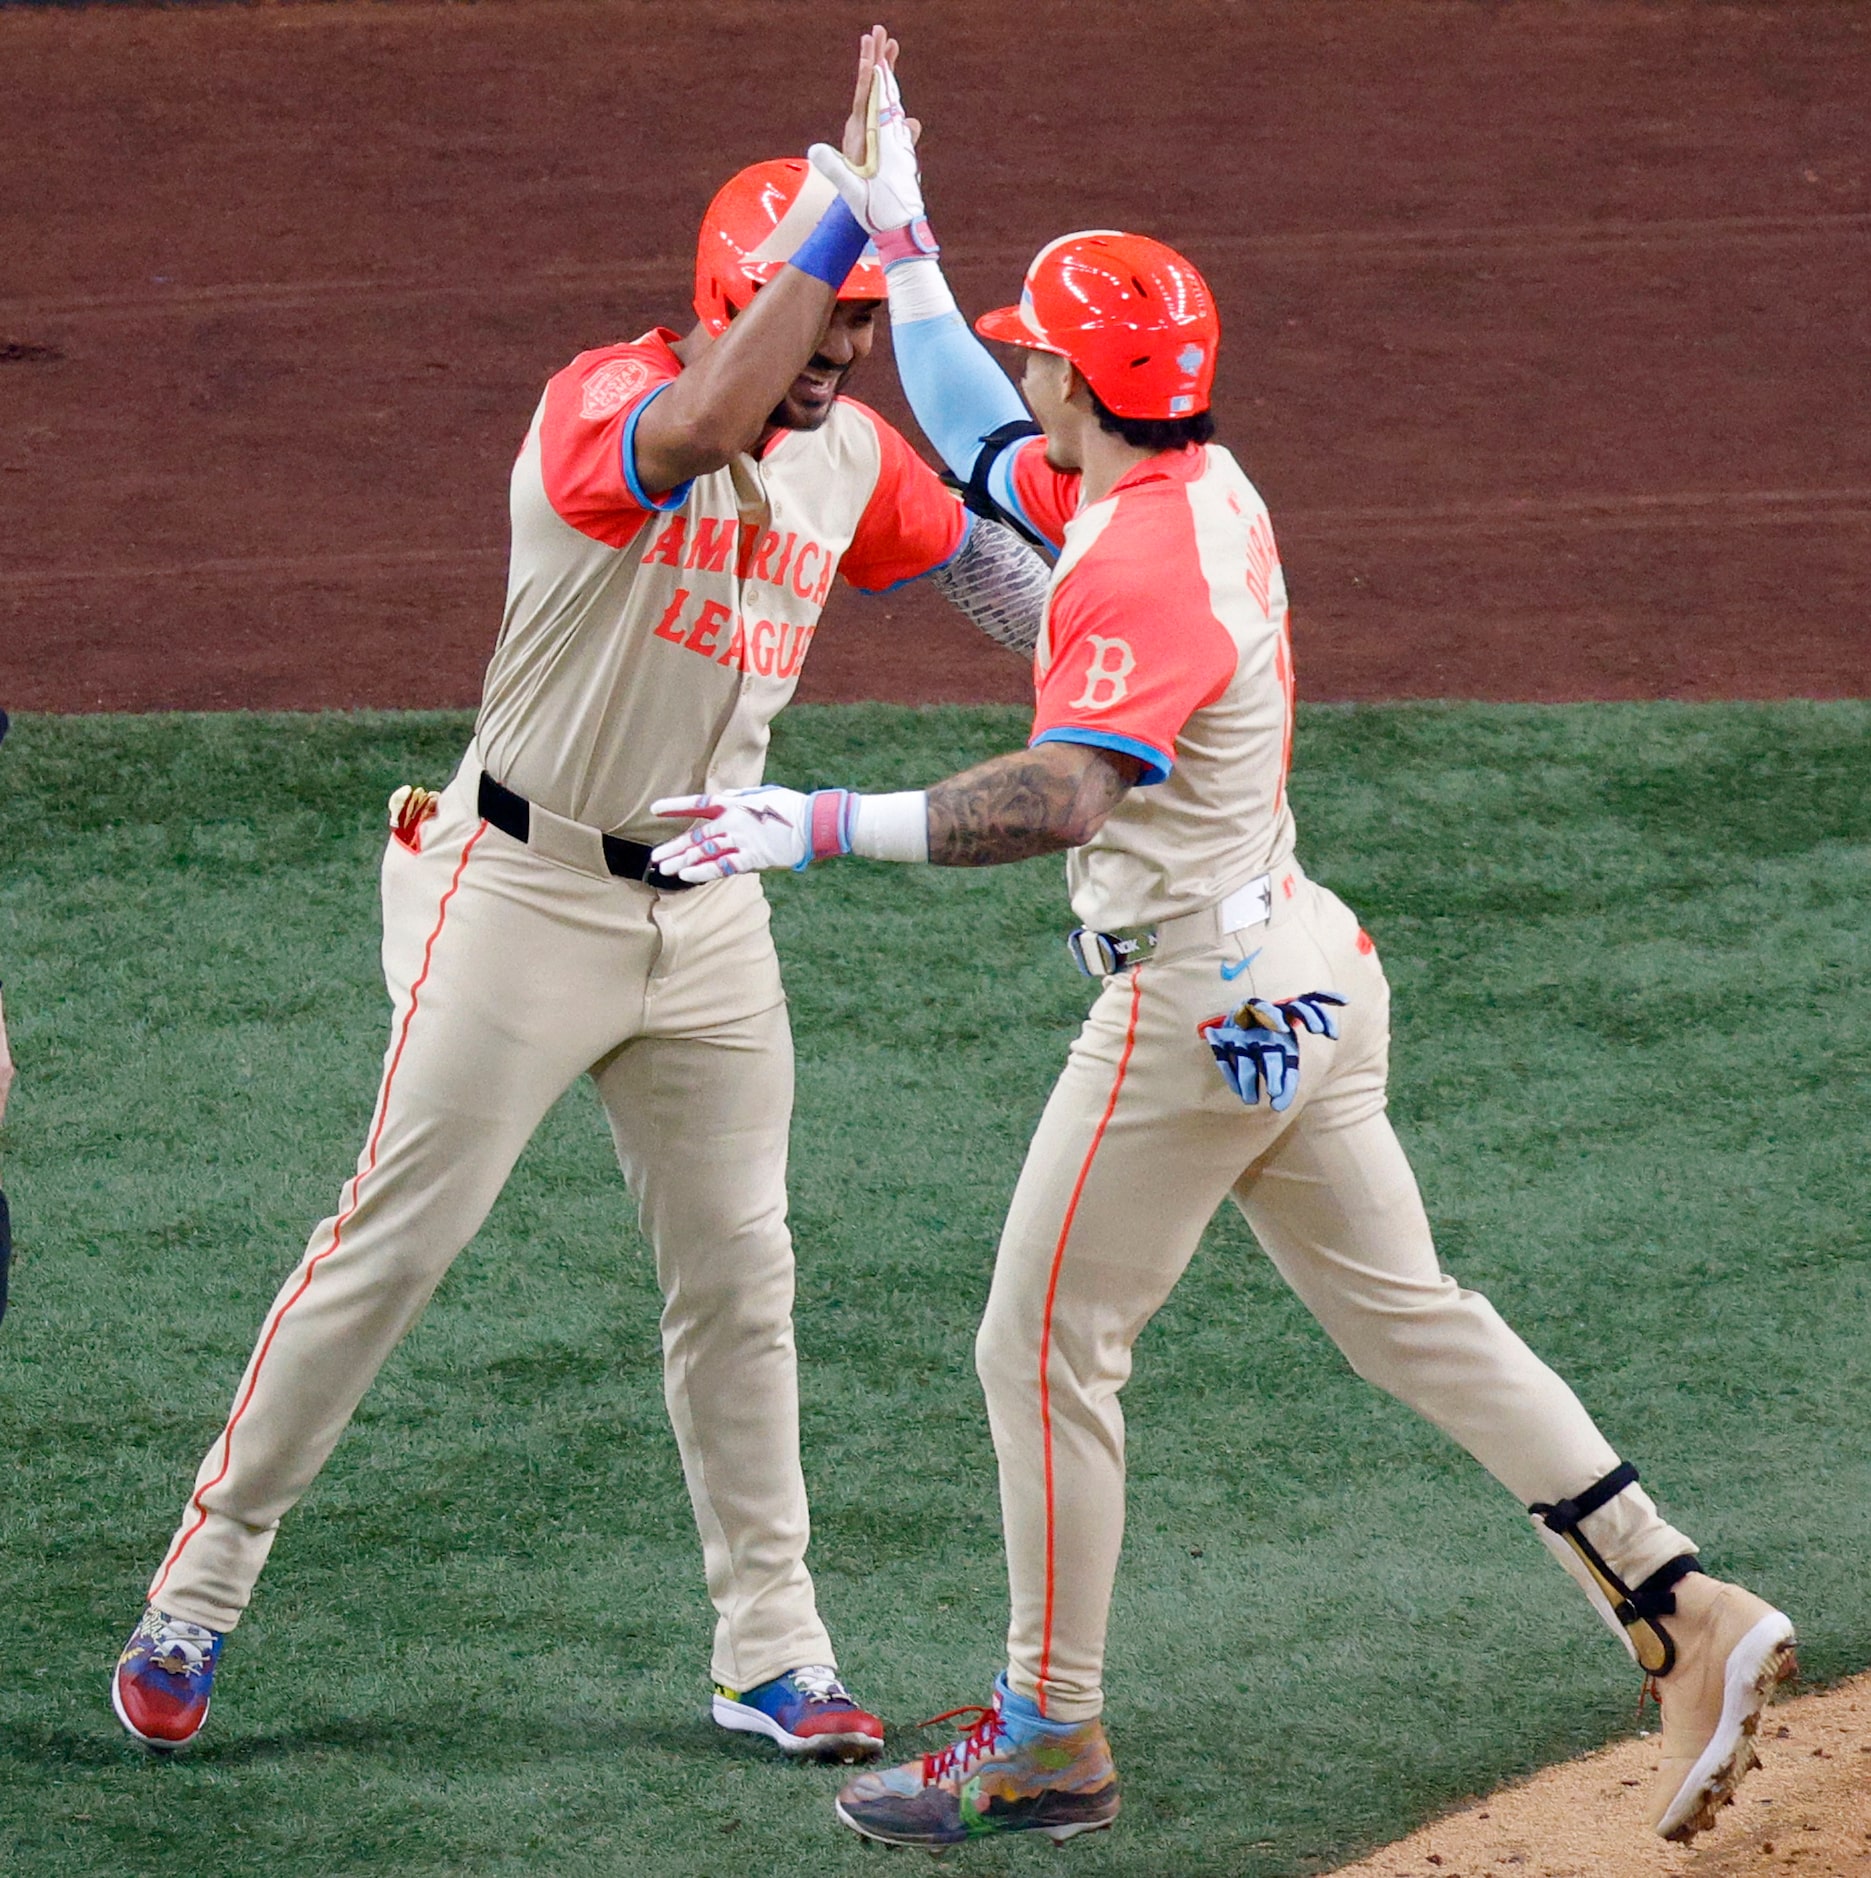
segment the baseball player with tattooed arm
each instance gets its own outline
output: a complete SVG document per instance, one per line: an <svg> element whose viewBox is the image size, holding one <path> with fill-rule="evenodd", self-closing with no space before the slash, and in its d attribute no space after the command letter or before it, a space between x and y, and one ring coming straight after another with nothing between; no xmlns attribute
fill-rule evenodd
<svg viewBox="0 0 1871 1878"><path fill-rule="evenodd" d="M958 313L939 268L892 79L879 84L880 167L867 179L822 145L812 155L869 227L886 262L898 369L918 419L977 503L1059 551L1035 652L1036 713L1030 747L904 794L715 792L659 805L691 826L656 850L658 865L695 882L851 853L911 863L981 866L1066 849L1077 962L1101 987L1045 1110L1011 1203L976 1351L998 1459L1011 1588L1008 1664L978 1725L944 1751L853 1779L838 1797L839 1818L873 1840L934 1846L1021 1830L1062 1840L1112 1823L1120 1790L1100 1718L1106 1624L1124 1517L1122 1390L1136 1337L1173 1288L1217 1206L1233 1200L1274 1264L1359 1373L1446 1430L1529 1509L1534 1525L1648 1675L1662 1703L1662 1764L1649 1818L1666 1838L1702 1830L1754 1759L1750 1736L1772 1683L1791 1668L1792 1623L1755 1595L1702 1573L1692 1541L1666 1523L1572 1393L1483 1300L1440 1270L1414 1178L1386 1114L1388 988L1372 942L1351 912L1300 867L1286 785L1295 701L1284 582L1264 502L1228 453L1207 440L1219 322L1197 269L1156 240L1101 230L1064 237L1040 251L1017 304L977 321L981 334L1024 349L1023 389L1040 433Z"/></svg>
<svg viewBox="0 0 1871 1878"><path fill-rule="evenodd" d="M878 1753L883 1728L841 1685L805 1561L809 1515L800 1461L785 1174L794 1066L786 1010L760 883L743 877L698 889L651 866L655 798L759 782L772 718L792 695L834 573L871 592L925 575L996 632L995 614L1036 615L1047 570L1009 528L970 515L892 428L840 389L869 348L885 281L866 234L828 180L800 159L760 163L732 178L711 203L699 237L693 326L583 353L548 383L512 473L509 595L472 744L444 791L398 790L382 867L383 959L393 1015L379 1096L356 1170L267 1314L225 1427L210 1448L111 1685L118 1718L152 1748L175 1748L201 1729L224 1636L239 1621L285 1514L315 1478L375 1374L483 1220L540 1118L581 1073L595 1081L662 1285L665 1388L716 1612L713 1717L795 1753L856 1760ZM873 71L896 50L879 27L861 41L851 154L862 154Z"/></svg>

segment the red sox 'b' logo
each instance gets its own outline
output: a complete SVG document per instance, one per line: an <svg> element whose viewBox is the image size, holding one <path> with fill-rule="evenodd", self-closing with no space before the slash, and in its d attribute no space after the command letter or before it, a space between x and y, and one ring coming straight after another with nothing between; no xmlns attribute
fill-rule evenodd
<svg viewBox="0 0 1871 1878"><path fill-rule="evenodd" d="M1087 635L1091 649L1084 690L1069 708L1076 710L1101 710L1111 708L1122 701L1128 694L1127 676L1136 668L1136 659L1127 641L1121 638L1095 635Z"/></svg>

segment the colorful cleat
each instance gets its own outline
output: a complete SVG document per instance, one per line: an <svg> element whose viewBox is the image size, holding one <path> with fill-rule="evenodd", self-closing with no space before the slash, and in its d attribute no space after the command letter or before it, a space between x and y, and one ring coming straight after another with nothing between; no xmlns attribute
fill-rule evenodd
<svg viewBox="0 0 1871 1878"><path fill-rule="evenodd" d="M192 1741L207 1719L218 1656L224 1640L222 1632L169 1617L151 1605L130 1638L113 1672L111 1691L113 1709L127 1732L155 1752L168 1753Z"/></svg>
<svg viewBox="0 0 1871 1878"><path fill-rule="evenodd" d="M881 1753L884 1733L882 1720L858 1707L830 1665L804 1666L741 1693L717 1684L712 1701L713 1720L724 1729L767 1736L787 1755L826 1761L853 1762L874 1759Z"/></svg>
<svg viewBox="0 0 1871 1878"><path fill-rule="evenodd" d="M889 1845L913 1845L939 1852L941 1848L1000 1833L1036 1832L1060 1844L1082 1834L1109 1828L1119 1812L1119 1782L1100 1720L1064 1724L1045 1722L1031 1702L1009 1692L1003 1678L996 1681L995 1702L964 1737L942 1750L889 1769L863 1773L846 1784L835 1803L838 1818L865 1838Z"/></svg>

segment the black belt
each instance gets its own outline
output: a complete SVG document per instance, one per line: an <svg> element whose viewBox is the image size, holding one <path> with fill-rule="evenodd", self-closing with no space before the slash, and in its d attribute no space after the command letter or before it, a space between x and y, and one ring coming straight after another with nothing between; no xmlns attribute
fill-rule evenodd
<svg viewBox="0 0 1871 1878"><path fill-rule="evenodd" d="M680 891L701 884L666 875L652 865L652 848L605 832L601 837L603 857L609 873L618 878L639 882L661 891ZM522 844L530 841L531 805L526 798L500 784L483 771L478 784L477 812L481 818Z"/></svg>

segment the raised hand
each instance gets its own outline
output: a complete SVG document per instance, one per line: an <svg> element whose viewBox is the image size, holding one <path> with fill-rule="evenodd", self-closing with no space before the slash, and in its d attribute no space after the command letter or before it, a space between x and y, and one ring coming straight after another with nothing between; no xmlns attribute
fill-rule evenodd
<svg viewBox="0 0 1871 1878"><path fill-rule="evenodd" d="M842 155L858 175L875 174L878 121L877 75L880 70L893 72L900 47L883 26L877 25L860 37L856 87L852 105L842 135Z"/></svg>
<svg viewBox="0 0 1871 1878"><path fill-rule="evenodd" d="M820 142L808 151L813 165L833 183L868 233L876 239L923 223L924 207L915 149L921 126L905 114L895 70L897 46L876 26L860 45L860 89L845 128L842 152ZM934 245L917 242L918 251L932 251Z"/></svg>

